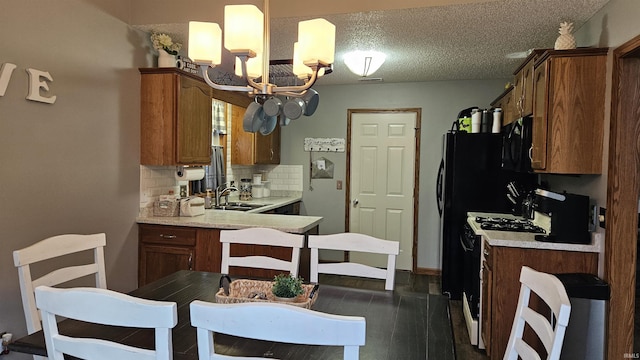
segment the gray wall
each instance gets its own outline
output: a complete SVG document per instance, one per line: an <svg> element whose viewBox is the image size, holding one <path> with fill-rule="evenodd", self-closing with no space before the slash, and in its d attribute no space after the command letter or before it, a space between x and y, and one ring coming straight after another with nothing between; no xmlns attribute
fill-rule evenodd
<svg viewBox="0 0 640 360"><path fill-rule="evenodd" d="M4 96L0 97L0 159L2 178L0 192L2 234L0 256L0 332L9 331L20 337L26 333L16 270L13 265L12 251L32 244L44 238L64 233L90 233L105 232L107 236L106 258L108 287L121 291L129 291L137 287L137 228L135 223L139 200L139 67L153 66L151 52L146 46L148 36L132 29L126 24L85 1L3 0L0 15L0 64L12 63L17 65ZM57 95L57 101L52 105L26 100L28 80L25 68L33 68L49 72L54 79L46 96ZM129 0L108 1L108 7L115 13L128 13ZM6 359L31 358L11 353Z"/></svg>
<svg viewBox="0 0 640 360"><path fill-rule="evenodd" d="M320 93L320 104L315 114L311 117L301 117L282 129L282 163L287 164L304 164L304 184L303 203L306 214L325 217L319 228L322 234L341 232L345 231L345 190L336 190L336 180L345 180L346 170L346 153L311 153L314 159L322 156L335 163L334 179L312 179L313 191L309 190L309 152L303 151L303 141L305 137L330 137L347 138L347 109L377 109L422 108L419 196L418 266L423 268L440 269L439 217L435 200L436 177L442 154L442 136L451 126L460 110L472 106L489 107L489 103L501 93L507 80L489 80L485 81L448 81L424 83L383 84L369 84L342 86L321 86L313 87Z"/></svg>
<svg viewBox="0 0 640 360"><path fill-rule="evenodd" d="M0 98L0 163L3 167L2 173L0 228L3 232L0 255L0 331L10 331L19 337L26 333L12 251L29 245L43 238L63 233L83 233L106 232L108 244L106 252L108 287L125 292L136 287L137 233L135 222L139 201L139 80L137 68L154 65L146 34L139 33L117 18L128 19L130 0L70 0L58 1L34 0L4 0L0 18L0 62L17 64L5 95ZM460 109L473 105L485 106L501 92L505 80L403 84L372 84L357 86L318 87L322 103L314 116L297 120L283 131L283 164L308 164L309 154L302 151L302 138L307 137L346 137L346 116L348 108L380 108L419 107L423 110L420 194L419 267L439 268L438 218L434 200L435 176L441 152L441 135L448 129ZM640 25L634 17L640 12L640 0L612 0L609 4L578 32L578 45L616 46L640 33ZM314 192L305 190L306 213L327 217L320 228L323 233L344 231L344 191L335 190L335 180L314 180ZM54 105L27 101L27 76L25 71L28 67L51 72L50 93L58 97ZM336 165L336 179L345 179L345 154L326 154ZM27 359L31 358L12 353L2 359ZM576 182L601 182L600 178L582 180ZM305 177L308 182L308 169L305 165Z"/></svg>

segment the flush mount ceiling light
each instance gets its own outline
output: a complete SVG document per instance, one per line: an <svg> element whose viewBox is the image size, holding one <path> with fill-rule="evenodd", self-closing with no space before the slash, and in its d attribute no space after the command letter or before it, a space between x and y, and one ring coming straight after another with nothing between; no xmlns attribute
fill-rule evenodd
<svg viewBox="0 0 640 360"><path fill-rule="evenodd" d="M528 49L530 50L519 52L507 53L505 57L509 59L523 59L528 57L533 51L533 49Z"/></svg>
<svg viewBox="0 0 640 360"><path fill-rule="evenodd" d="M386 55L383 53L376 51L362 51L358 50L346 54L344 58L344 62L350 70L353 73L362 77L369 76L376 72L385 61Z"/></svg>
<svg viewBox="0 0 640 360"><path fill-rule="evenodd" d="M329 72L334 61L335 41L335 25L321 18L298 22L298 42L294 43L293 66L294 75L303 80L304 85L278 86L269 82L269 51L270 37L269 0L264 0L263 13L255 5L226 5L224 12L224 45L236 58L236 74L246 79L248 85L244 86L216 84L209 76L208 68L220 65L222 56L222 31L217 23L197 22L189 22L189 43L188 56L195 63L199 65L201 74L207 84L216 90L245 92L254 98L260 106L278 95L294 99L305 97L319 76ZM280 114L286 104L274 100L269 102L267 112L273 116ZM250 132L255 132L256 125L243 130ZM268 120L263 116L256 120L263 123ZM300 109L304 113L304 108Z"/></svg>

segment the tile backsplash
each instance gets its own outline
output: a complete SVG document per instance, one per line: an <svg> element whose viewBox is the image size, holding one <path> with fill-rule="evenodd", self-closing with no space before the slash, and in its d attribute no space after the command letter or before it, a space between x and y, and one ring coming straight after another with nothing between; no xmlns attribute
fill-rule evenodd
<svg viewBox="0 0 640 360"><path fill-rule="evenodd" d="M269 166L230 166L227 170L227 182L235 181L236 185L243 178L252 178L254 173L265 173L271 187L271 196L300 196L303 190L303 169L302 165L273 165ZM153 203L158 200L158 196L168 194L172 189L175 194L179 194L180 183L186 184L186 182L176 180L175 176L176 166L150 166L140 165L140 211L141 215L153 208Z"/></svg>

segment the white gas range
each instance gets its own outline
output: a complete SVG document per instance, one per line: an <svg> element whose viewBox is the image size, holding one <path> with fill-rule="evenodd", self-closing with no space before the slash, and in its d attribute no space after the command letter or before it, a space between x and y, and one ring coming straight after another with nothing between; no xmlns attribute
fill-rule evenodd
<svg viewBox="0 0 640 360"><path fill-rule="evenodd" d="M464 265L470 272L472 278L463 293L463 312L471 344L476 345L481 349L485 348L481 333L482 314L480 310L482 306L482 270L481 265L484 260L484 244L485 240L490 246L497 246L592 252L600 252L601 246L601 240L594 241L590 244L557 243L544 241L544 236L550 232L551 225L550 218L542 213L534 212L534 219L529 220L513 214L469 212L467 220L468 237L475 237L467 240L467 245L463 247L469 248L470 257L464 259L472 264Z"/></svg>
<svg viewBox="0 0 640 360"><path fill-rule="evenodd" d="M484 261L483 236L487 238L487 233L501 233L500 237L516 239L525 237L534 241L536 234L546 235L549 231L548 222L541 214L536 214L538 218L537 222L521 217L510 214L496 213L485 213L469 212L467 222L461 243L465 253L464 271L465 275L463 294L463 311L471 344L476 345L481 349L485 348L480 329L481 317L481 306L482 272L481 265Z"/></svg>

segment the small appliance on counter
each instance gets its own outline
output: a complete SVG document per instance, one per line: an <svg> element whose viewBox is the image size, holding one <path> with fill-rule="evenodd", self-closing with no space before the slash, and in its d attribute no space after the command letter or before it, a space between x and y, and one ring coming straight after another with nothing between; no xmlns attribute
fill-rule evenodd
<svg viewBox="0 0 640 360"><path fill-rule="evenodd" d="M548 234L544 235L536 235L536 240L540 241L581 244L591 244L591 237L589 231L589 214L590 208L588 196L566 193L556 193L551 191L540 189L535 190L535 196L533 207L535 214L534 222L539 223L548 223L550 230Z"/></svg>
<svg viewBox="0 0 640 360"><path fill-rule="evenodd" d="M180 199L180 216L192 217L195 216L204 215L205 211L205 201L203 198L196 196L192 196Z"/></svg>

